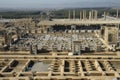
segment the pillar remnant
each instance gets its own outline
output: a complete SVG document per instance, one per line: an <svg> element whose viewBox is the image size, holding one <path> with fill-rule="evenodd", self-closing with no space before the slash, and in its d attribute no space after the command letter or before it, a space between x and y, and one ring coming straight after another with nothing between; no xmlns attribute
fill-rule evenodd
<svg viewBox="0 0 120 80"><path fill-rule="evenodd" d="M89 20L92 20L92 12L90 10L89 15Z"/></svg>
<svg viewBox="0 0 120 80"><path fill-rule="evenodd" d="M86 18L86 10L83 10L83 20L86 20L87 16Z"/></svg>
<svg viewBox="0 0 120 80"><path fill-rule="evenodd" d="M98 16L98 11L95 10L95 20L97 20Z"/></svg>
<svg viewBox="0 0 120 80"><path fill-rule="evenodd" d="M83 9L83 20L85 20L85 11Z"/></svg>
<svg viewBox="0 0 120 80"><path fill-rule="evenodd" d="M87 14L85 9L85 21L87 18Z"/></svg>
<svg viewBox="0 0 120 80"><path fill-rule="evenodd" d="M92 9L91 14L91 18L93 21L94 17L94 11Z"/></svg>
<svg viewBox="0 0 120 80"><path fill-rule="evenodd" d="M117 12L116 16L117 20L119 16L119 10L117 8Z"/></svg>
<svg viewBox="0 0 120 80"><path fill-rule="evenodd" d="M71 19L71 11L69 9L69 14L68 18Z"/></svg>
<svg viewBox="0 0 120 80"><path fill-rule="evenodd" d="M82 12L80 10L80 20L82 20Z"/></svg>
<svg viewBox="0 0 120 80"><path fill-rule="evenodd" d="M105 27L104 38L105 41L108 45L108 27Z"/></svg>
<svg viewBox="0 0 120 80"><path fill-rule="evenodd" d="M104 20L106 20L106 12L104 12Z"/></svg>
<svg viewBox="0 0 120 80"><path fill-rule="evenodd" d="M75 19L76 18L76 14L74 9L73 14L73 19Z"/></svg>

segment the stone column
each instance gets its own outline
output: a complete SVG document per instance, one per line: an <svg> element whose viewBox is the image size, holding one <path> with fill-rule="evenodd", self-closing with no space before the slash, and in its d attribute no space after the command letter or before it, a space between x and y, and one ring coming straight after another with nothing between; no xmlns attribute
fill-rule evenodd
<svg viewBox="0 0 120 80"><path fill-rule="evenodd" d="M75 9L73 12L73 18L74 20L76 16L75 13Z"/></svg>
<svg viewBox="0 0 120 80"><path fill-rule="evenodd" d="M83 21L85 18L85 13L83 9Z"/></svg>
<svg viewBox="0 0 120 80"><path fill-rule="evenodd" d="M80 10L80 20L82 20L82 12Z"/></svg>
<svg viewBox="0 0 120 80"><path fill-rule="evenodd" d="M104 38L105 41L108 45L108 28L109 27L105 26Z"/></svg>
<svg viewBox="0 0 120 80"><path fill-rule="evenodd" d="M104 12L104 20L106 20L106 12Z"/></svg>
<svg viewBox="0 0 120 80"><path fill-rule="evenodd" d="M95 9L95 20L97 20L98 13Z"/></svg>
<svg viewBox="0 0 120 80"><path fill-rule="evenodd" d="M84 10L85 21L87 19L86 12L86 10Z"/></svg>
<svg viewBox="0 0 120 80"><path fill-rule="evenodd" d="M93 21L94 17L94 11L92 9L91 14L91 18Z"/></svg>
<svg viewBox="0 0 120 80"><path fill-rule="evenodd" d="M119 16L119 10L117 8L117 12L116 16L117 20Z"/></svg>
<svg viewBox="0 0 120 80"><path fill-rule="evenodd" d="M71 13L69 9L69 15L68 18L71 19L71 14L70 13Z"/></svg>
<svg viewBox="0 0 120 80"><path fill-rule="evenodd" d="M89 20L93 19L92 18L92 13L93 12L89 11Z"/></svg>

